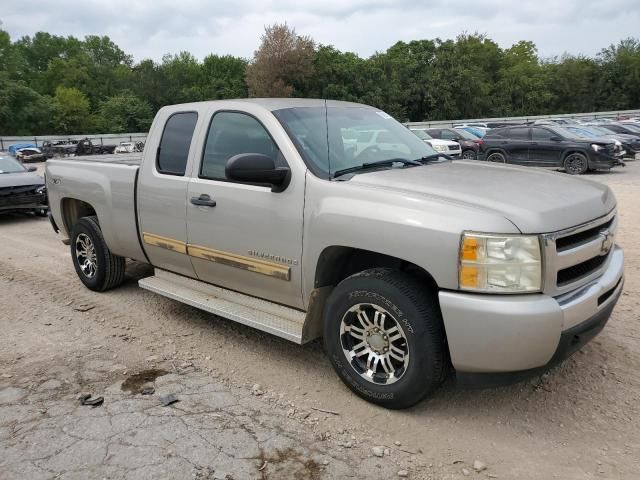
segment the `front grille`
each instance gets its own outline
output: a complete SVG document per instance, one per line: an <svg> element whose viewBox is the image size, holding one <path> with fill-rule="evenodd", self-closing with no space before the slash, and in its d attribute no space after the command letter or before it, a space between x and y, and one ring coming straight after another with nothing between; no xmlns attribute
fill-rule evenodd
<svg viewBox="0 0 640 480"><path fill-rule="evenodd" d="M578 264L558 271L557 274L557 284L559 288L570 283L578 280L589 275L602 266L607 259L608 255L604 255L598 256Z"/></svg>
<svg viewBox="0 0 640 480"><path fill-rule="evenodd" d="M558 252L561 252L575 247L588 242L599 236L601 231L610 227L614 220L613 218L603 224L575 234L556 239L556 248Z"/></svg>
<svg viewBox="0 0 640 480"><path fill-rule="evenodd" d="M36 193L36 190L42 185L28 185L26 186L20 186L0 188L0 207L21 206L21 205L38 204L43 203L45 199L45 195Z"/></svg>
<svg viewBox="0 0 640 480"><path fill-rule="evenodd" d="M448 148L450 150L459 150L460 148L460 146L458 145L449 145Z"/></svg>

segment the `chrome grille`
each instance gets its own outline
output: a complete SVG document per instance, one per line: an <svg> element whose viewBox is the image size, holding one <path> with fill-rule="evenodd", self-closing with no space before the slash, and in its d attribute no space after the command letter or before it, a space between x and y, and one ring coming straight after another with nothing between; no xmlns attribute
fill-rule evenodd
<svg viewBox="0 0 640 480"><path fill-rule="evenodd" d="M587 284L600 276L607 266L613 246L617 224L616 212L612 211L608 215L582 225L561 231L543 235L544 254L545 258L544 289L545 293L556 296L571 291Z"/></svg>

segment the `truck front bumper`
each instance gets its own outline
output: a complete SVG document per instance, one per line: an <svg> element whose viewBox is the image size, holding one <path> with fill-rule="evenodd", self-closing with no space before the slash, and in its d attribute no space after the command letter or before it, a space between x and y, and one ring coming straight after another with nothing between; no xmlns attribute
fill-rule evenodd
<svg viewBox="0 0 640 480"><path fill-rule="evenodd" d="M439 297L452 363L455 369L458 383L471 386L488 386L512 383L537 375L557 364L578 350L600 332L606 323L622 291L624 255L620 248L614 247L608 267L602 276L592 283L558 297L543 295L488 295L441 291Z"/></svg>

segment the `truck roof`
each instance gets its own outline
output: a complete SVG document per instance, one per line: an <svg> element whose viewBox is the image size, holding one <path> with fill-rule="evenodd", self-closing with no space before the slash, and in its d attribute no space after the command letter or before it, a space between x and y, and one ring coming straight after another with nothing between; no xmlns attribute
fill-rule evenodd
<svg viewBox="0 0 640 480"><path fill-rule="evenodd" d="M170 105L163 107L163 109L174 110L183 110L187 107L191 106L195 109L196 105L200 107L210 105L223 106L227 105L231 108L239 103L249 103L261 106L268 110L273 111L287 108L304 107L317 107L324 106L325 100L319 99L297 98L245 98L241 99L236 99L195 102L182 104ZM328 106L339 107L356 107L374 109L373 107L367 105L351 102L332 100L326 100Z"/></svg>

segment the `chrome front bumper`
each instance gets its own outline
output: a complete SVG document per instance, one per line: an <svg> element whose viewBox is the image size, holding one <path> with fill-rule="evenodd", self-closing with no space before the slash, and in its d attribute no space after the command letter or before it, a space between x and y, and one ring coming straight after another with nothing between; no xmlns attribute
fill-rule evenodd
<svg viewBox="0 0 640 480"><path fill-rule="evenodd" d="M557 356L563 333L569 333L581 325L595 318L608 317L622 291L624 259L623 251L617 245L612 252L606 269L601 276L584 286L556 297L545 295L519 295L513 296L459 293L450 291L440 291L439 297L452 363L457 372L480 373L515 372L541 368L549 364Z"/></svg>

